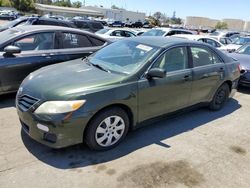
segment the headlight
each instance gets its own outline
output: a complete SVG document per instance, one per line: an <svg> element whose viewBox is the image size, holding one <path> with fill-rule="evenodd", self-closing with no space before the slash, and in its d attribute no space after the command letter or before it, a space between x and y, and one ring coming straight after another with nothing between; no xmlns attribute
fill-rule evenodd
<svg viewBox="0 0 250 188"><path fill-rule="evenodd" d="M35 111L36 114L54 114L63 113L72 112L80 108L86 101L84 100L76 100L72 101L49 101L44 103L38 107Z"/></svg>

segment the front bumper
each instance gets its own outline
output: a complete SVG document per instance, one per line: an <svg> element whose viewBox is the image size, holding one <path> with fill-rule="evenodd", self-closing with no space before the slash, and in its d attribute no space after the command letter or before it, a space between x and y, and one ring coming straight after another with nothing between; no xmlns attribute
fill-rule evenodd
<svg viewBox="0 0 250 188"><path fill-rule="evenodd" d="M238 78L236 81L235 79L232 83L231 91L229 97L230 98L232 98L235 94L237 91L239 80Z"/></svg>
<svg viewBox="0 0 250 188"><path fill-rule="evenodd" d="M79 115L78 113L72 113L71 117L64 121L66 114L54 115L36 115L30 111L22 111L17 105L17 112L23 129L25 133L26 133L33 139L44 145L48 146L52 148L61 148L80 143L82 143L84 130L91 116L87 113ZM41 126L47 128L49 129L41 129Z"/></svg>

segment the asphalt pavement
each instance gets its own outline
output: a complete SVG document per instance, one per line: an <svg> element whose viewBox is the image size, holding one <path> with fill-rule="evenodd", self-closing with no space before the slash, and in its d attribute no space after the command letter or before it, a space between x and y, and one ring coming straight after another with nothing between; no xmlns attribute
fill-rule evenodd
<svg viewBox="0 0 250 188"><path fill-rule="evenodd" d="M226 105L222 111L212 112L205 108L186 113L171 119L164 119L150 125L129 133L126 139L114 149L104 152L98 152L90 151L85 145L79 145L57 150L51 149L34 141L21 131L21 127L16 112L14 101L15 94L0 96L0 188L22 188L78 187L91 188L134 187L138 188L165 187L202 187L229 188L249 187L250 181L250 89L241 89Z"/></svg>

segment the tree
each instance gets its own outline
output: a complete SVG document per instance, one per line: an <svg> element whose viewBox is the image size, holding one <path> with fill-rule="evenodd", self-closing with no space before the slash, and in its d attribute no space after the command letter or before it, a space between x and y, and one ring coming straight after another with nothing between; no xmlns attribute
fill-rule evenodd
<svg viewBox="0 0 250 188"><path fill-rule="evenodd" d="M182 24L182 22L181 18L171 18L170 23L173 24Z"/></svg>
<svg viewBox="0 0 250 188"><path fill-rule="evenodd" d="M82 6L82 2L81 1L77 1L72 3L72 7L77 8L83 7Z"/></svg>
<svg viewBox="0 0 250 188"><path fill-rule="evenodd" d="M19 9L19 10L23 11L27 11L34 10L35 6L34 8L34 1L32 0L20 0Z"/></svg>
<svg viewBox="0 0 250 188"><path fill-rule="evenodd" d="M159 26L161 23L166 22L167 18L166 17L163 13L159 12L155 12L152 17L152 18L151 18L153 23L152 24L156 26ZM152 19L153 17L155 19Z"/></svg>
<svg viewBox="0 0 250 188"><path fill-rule="evenodd" d="M112 4L111 9L121 9L115 5L113 5Z"/></svg>
<svg viewBox="0 0 250 188"><path fill-rule="evenodd" d="M0 6L3 7L11 7L12 6L10 1L8 0L0 0Z"/></svg>
<svg viewBox="0 0 250 188"><path fill-rule="evenodd" d="M36 2L42 4L46 4L51 5L52 4L52 0L36 0Z"/></svg>
<svg viewBox="0 0 250 188"><path fill-rule="evenodd" d="M51 4L58 6L69 7L73 6L72 5L70 0L58 0L54 2Z"/></svg>
<svg viewBox="0 0 250 188"><path fill-rule="evenodd" d="M150 25L155 26L159 26L159 22L155 17L151 16L150 17L149 15L148 20L150 24Z"/></svg>
<svg viewBox="0 0 250 188"><path fill-rule="evenodd" d="M12 6L18 10L26 12L24 11L33 11L35 10L34 1L32 0L11 0L11 2Z"/></svg>
<svg viewBox="0 0 250 188"><path fill-rule="evenodd" d="M226 22L218 22L215 27L217 29L228 29L228 26Z"/></svg>
<svg viewBox="0 0 250 188"><path fill-rule="evenodd" d="M154 18L158 20L160 20L160 18L161 18L163 14L160 12L155 12L153 15Z"/></svg>

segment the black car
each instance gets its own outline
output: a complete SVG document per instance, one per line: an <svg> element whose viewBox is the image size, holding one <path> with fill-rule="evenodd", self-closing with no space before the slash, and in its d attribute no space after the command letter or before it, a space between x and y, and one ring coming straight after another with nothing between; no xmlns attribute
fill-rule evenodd
<svg viewBox="0 0 250 188"><path fill-rule="evenodd" d="M49 25L58 26L67 27L76 28L76 26L72 23L68 21L51 18L41 17L32 17L30 18L29 18L25 24L28 25Z"/></svg>
<svg viewBox="0 0 250 188"><path fill-rule="evenodd" d="M125 24L121 21L114 21L110 23L109 22L108 26L113 27L124 27Z"/></svg>
<svg viewBox="0 0 250 188"><path fill-rule="evenodd" d="M83 30L88 31L93 33L104 28L101 22L97 21L87 20L82 20L78 19L80 20L72 20L72 23L78 28Z"/></svg>
<svg viewBox="0 0 250 188"><path fill-rule="evenodd" d="M233 53L229 53L228 55L232 57L234 59L239 61L240 62L241 76L239 81L239 85L242 86L250 87L250 43L247 43L241 47Z"/></svg>
<svg viewBox="0 0 250 188"><path fill-rule="evenodd" d="M7 23L6 23L0 27L0 32L5 30L11 28L18 26L25 25L52 25L56 26L69 27L76 28L76 26L72 23L68 21L59 20L51 18L41 17L31 16L33 17L26 17L24 16L14 20Z"/></svg>
<svg viewBox="0 0 250 188"><path fill-rule="evenodd" d="M31 72L35 71L35 70L48 65L79 58L87 56L98 50L109 43L108 41L91 33L82 31L81 30L63 27L51 26L19 26L21 27L12 28L0 33L0 94L15 92L18 88L24 78Z"/></svg>
<svg viewBox="0 0 250 188"><path fill-rule="evenodd" d="M18 18L18 14L14 12L12 12L6 13L8 12L0 14L0 20L11 20L9 21L14 20L17 18Z"/></svg>
<svg viewBox="0 0 250 188"><path fill-rule="evenodd" d="M135 22L132 24L132 27L136 28L140 28L143 27L143 23L139 21Z"/></svg>

